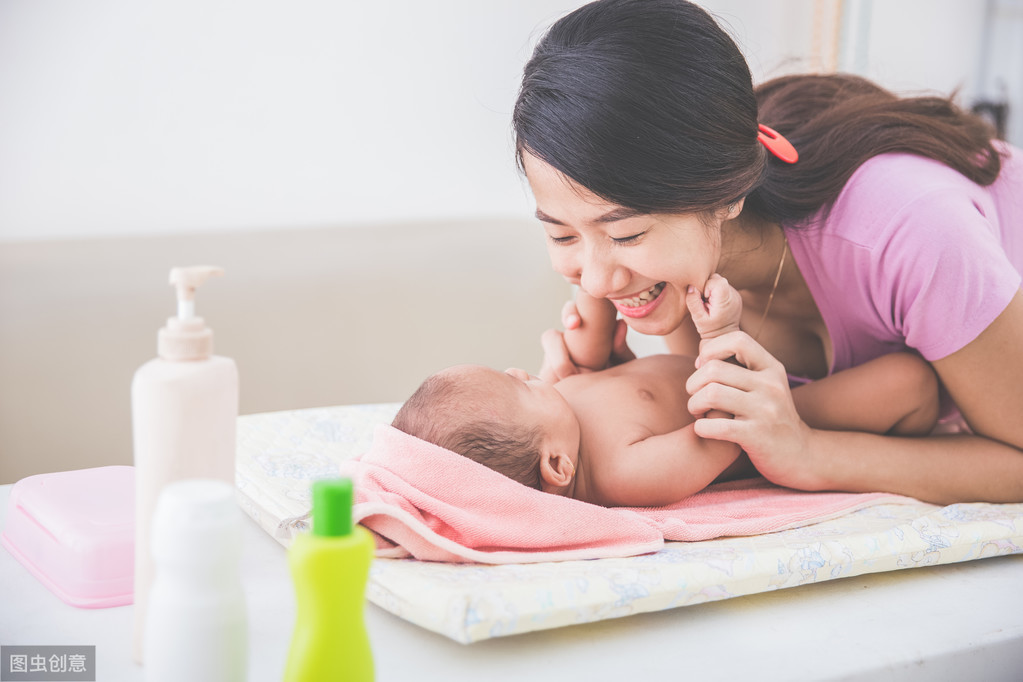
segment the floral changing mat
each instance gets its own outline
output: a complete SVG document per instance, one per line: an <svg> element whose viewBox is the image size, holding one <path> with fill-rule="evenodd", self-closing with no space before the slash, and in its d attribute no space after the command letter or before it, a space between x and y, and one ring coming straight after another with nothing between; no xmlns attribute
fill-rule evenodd
<svg viewBox="0 0 1023 682"><path fill-rule="evenodd" d="M871 506L828 521L771 534L687 543L668 543L657 553L627 558L512 565L447 564L409 560L375 559L366 593L370 601L404 619L462 643L690 605L856 575L964 561L1023 552L1023 504L958 504L945 507L914 502ZM295 533L307 530L311 481L336 475L337 463L369 449L375 424L390 423L400 404L372 404L309 409L241 416L238 423L237 484L243 509L265 530L286 547Z"/></svg>

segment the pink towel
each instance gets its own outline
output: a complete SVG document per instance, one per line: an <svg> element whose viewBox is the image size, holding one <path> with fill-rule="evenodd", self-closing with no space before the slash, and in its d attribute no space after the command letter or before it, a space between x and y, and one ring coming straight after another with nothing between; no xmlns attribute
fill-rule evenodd
<svg viewBox="0 0 1023 682"><path fill-rule="evenodd" d="M760 478L715 485L674 505L660 508L607 508L530 489L462 456L413 437L387 425L379 425L369 452L341 465L341 475L353 478L356 493L355 520L375 533L378 555L450 562L520 563L631 556L657 551L665 541L696 541L719 537L768 533L832 518L872 504L902 499L888 494L806 493L775 486Z"/></svg>

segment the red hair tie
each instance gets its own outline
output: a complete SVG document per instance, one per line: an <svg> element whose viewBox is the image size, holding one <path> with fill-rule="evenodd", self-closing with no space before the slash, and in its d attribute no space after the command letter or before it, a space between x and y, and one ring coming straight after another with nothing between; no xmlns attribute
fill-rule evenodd
<svg viewBox="0 0 1023 682"><path fill-rule="evenodd" d="M798 152L790 142L783 136L776 131L766 125L760 124L758 127L758 139L767 149L770 153L785 163L793 164L798 161Z"/></svg>

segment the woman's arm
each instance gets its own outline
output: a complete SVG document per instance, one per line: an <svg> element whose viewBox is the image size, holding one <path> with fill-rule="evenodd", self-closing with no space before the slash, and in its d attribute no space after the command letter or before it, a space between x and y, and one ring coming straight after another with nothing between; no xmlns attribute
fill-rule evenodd
<svg viewBox="0 0 1023 682"><path fill-rule="evenodd" d="M778 484L805 490L884 491L908 495L937 504L968 501L1023 502L1023 343L1023 294L1018 293L1003 313L969 345L932 365L976 434L908 438L812 429L797 415L783 366L745 333L734 333L704 342L696 371L687 382L692 414L700 414L714 407L736 415L734 420L699 419L695 430L701 437L728 440L739 444L764 476ZM744 367L722 361L735 354Z"/></svg>
<svg viewBox="0 0 1023 682"><path fill-rule="evenodd" d="M792 389L792 397L800 418L813 428L909 436L922 436L930 434L936 425L939 414L939 389L937 375L929 363L916 354L902 352L884 355L862 364Z"/></svg>
<svg viewBox="0 0 1023 682"><path fill-rule="evenodd" d="M933 363L939 377L957 404L967 423L976 434L1011 445L1015 450L1023 450L1023 291L1018 291L1004 311L972 342L959 351ZM1023 487L1023 474L1017 481Z"/></svg>

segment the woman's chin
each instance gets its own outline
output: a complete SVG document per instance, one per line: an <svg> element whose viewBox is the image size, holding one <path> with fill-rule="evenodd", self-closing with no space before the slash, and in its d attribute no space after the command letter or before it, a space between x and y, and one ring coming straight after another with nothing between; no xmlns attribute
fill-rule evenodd
<svg viewBox="0 0 1023 682"><path fill-rule="evenodd" d="M650 336L666 336L676 330L681 322L681 320L672 320L668 319L664 316L653 316L645 318L624 318L630 329L638 333Z"/></svg>
<svg viewBox="0 0 1023 682"><path fill-rule="evenodd" d="M616 304L617 309L630 328L639 333L651 336L664 336L674 332L689 314L683 302L680 308L678 298L673 298L670 294L670 288L666 288L655 300L639 308L625 308Z"/></svg>

